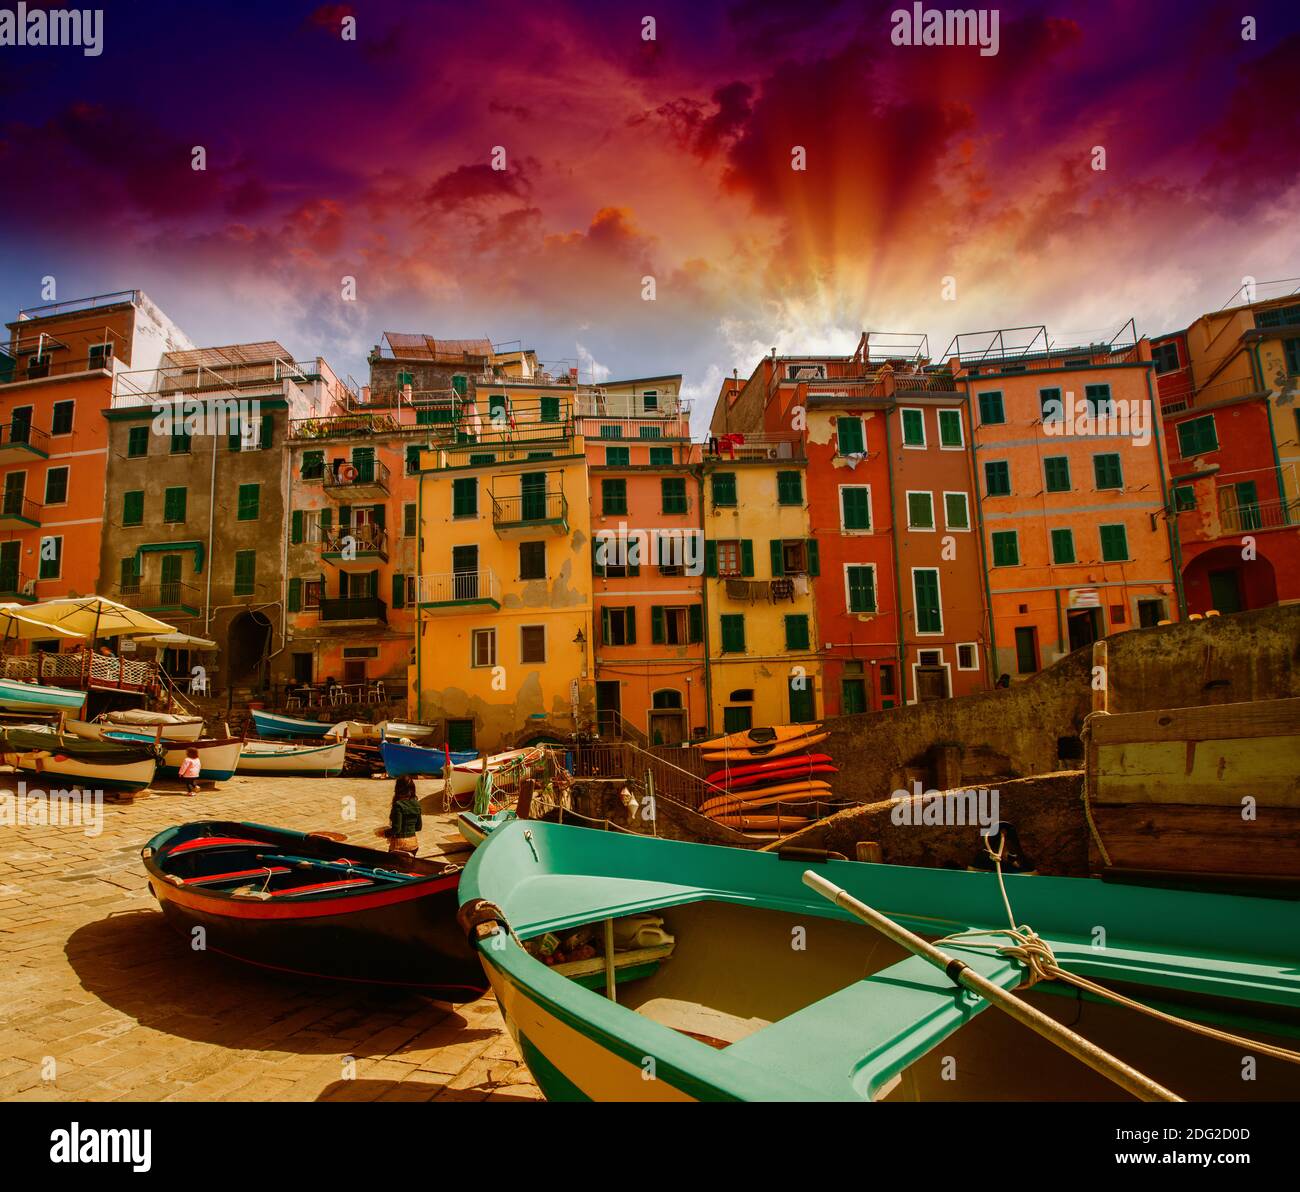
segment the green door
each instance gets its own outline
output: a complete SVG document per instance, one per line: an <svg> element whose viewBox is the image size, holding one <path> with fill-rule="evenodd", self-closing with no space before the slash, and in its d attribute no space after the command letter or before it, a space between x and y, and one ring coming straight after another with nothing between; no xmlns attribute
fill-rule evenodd
<svg viewBox="0 0 1300 1192"><path fill-rule="evenodd" d="M1031 627L1016 627L1015 632L1015 639L1018 673L1023 674L1035 673L1038 669L1038 657L1036 628Z"/></svg>
<svg viewBox="0 0 1300 1192"><path fill-rule="evenodd" d="M470 751L475 749L474 738L474 720L463 719L461 720L448 720L447 725L447 745L453 751Z"/></svg>
<svg viewBox="0 0 1300 1192"><path fill-rule="evenodd" d="M1261 514L1258 502L1257 490L1255 482L1242 482L1234 485L1238 520L1238 529L1243 532L1260 529L1261 525Z"/></svg>
<svg viewBox="0 0 1300 1192"><path fill-rule="evenodd" d="M161 564L161 580L160 603L166 607L180 603L181 583L181 569L182 557L177 554L167 554L162 557Z"/></svg>
<svg viewBox="0 0 1300 1192"><path fill-rule="evenodd" d="M815 704L812 687L812 680L810 676L805 675L800 678L793 678L789 680L790 723L809 723L815 720Z"/></svg>
<svg viewBox="0 0 1300 1192"><path fill-rule="evenodd" d="M357 483L373 483L375 476L375 453L372 447L357 447L352 450L352 465L357 471Z"/></svg>
<svg viewBox="0 0 1300 1192"><path fill-rule="evenodd" d="M540 521L546 518L546 472L521 474L521 521Z"/></svg>
<svg viewBox="0 0 1300 1192"><path fill-rule="evenodd" d="M453 547L452 555L453 571L453 600L475 600L479 595L478 545L462 545Z"/></svg>
<svg viewBox="0 0 1300 1192"><path fill-rule="evenodd" d="M1239 577L1235 569L1210 571L1209 580L1212 607L1223 615L1241 611L1243 606Z"/></svg>
<svg viewBox="0 0 1300 1192"><path fill-rule="evenodd" d="M18 541L13 540L0 543L0 593L11 594L17 593L19 584L19 569L21 545Z"/></svg>

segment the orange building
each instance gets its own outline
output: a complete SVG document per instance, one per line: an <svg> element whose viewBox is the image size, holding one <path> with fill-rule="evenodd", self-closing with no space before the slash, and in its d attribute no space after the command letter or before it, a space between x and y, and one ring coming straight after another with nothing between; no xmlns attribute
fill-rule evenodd
<svg viewBox="0 0 1300 1192"><path fill-rule="evenodd" d="M132 290L23 310L8 324L9 342L0 352L0 481L4 492L0 508L0 600L32 601L105 590L100 565L108 453L108 425L103 415L111 405L115 375L121 371L155 368L165 352L192 347L189 339L140 291Z"/></svg>
<svg viewBox="0 0 1300 1192"><path fill-rule="evenodd" d="M993 674L1026 675L1099 638L1135 626L1150 626L1177 616L1179 604L1164 464L1165 453L1148 340L1136 338L1131 321L1113 341L1076 348L1052 346L1044 326L958 335L948 353L965 387L973 430L979 521L986 555Z"/></svg>

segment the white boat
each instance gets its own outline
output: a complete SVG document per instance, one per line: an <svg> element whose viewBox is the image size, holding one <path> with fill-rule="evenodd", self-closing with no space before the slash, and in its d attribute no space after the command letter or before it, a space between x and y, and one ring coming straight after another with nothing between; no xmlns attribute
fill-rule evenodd
<svg viewBox="0 0 1300 1192"><path fill-rule="evenodd" d="M452 766L451 790L454 797L473 793L483 769L483 758ZM531 748L510 751L488 756L487 761L489 772L496 770L513 760L531 752ZM445 764L442 773L446 779L446 769Z"/></svg>
<svg viewBox="0 0 1300 1192"><path fill-rule="evenodd" d="M157 748L149 741L91 741L71 737L40 725L0 730L0 760L37 780L47 788L61 786L92 790L137 792L153 782L157 765Z"/></svg>
<svg viewBox="0 0 1300 1192"><path fill-rule="evenodd" d="M346 737L354 741L378 741L386 737L391 740L404 739L413 742L425 741L437 733L437 726L392 720L370 723L354 720L335 723L324 735L329 738Z"/></svg>
<svg viewBox="0 0 1300 1192"><path fill-rule="evenodd" d="M225 782L235 774L245 742L239 738L211 738L163 744L163 759L158 767L157 776L172 779L179 778L179 769L190 747L196 749L199 755L201 770L199 782ZM141 733L111 732L103 739L144 743L153 741L154 737Z"/></svg>
<svg viewBox="0 0 1300 1192"><path fill-rule="evenodd" d="M204 722L202 717L156 712L140 709L127 709L103 713L97 720L105 726L116 727L133 732L147 731L153 735L160 735L165 740L197 740L203 736Z"/></svg>
<svg viewBox="0 0 1300 1192"><path fill-rule="evenodd" d="M342 772L346 756L346 742L341 740L327 745L303 745L298 743L260 740L245 741L236 769L238 774L265 774L319 776L333 776Z"/></svg>
<svg viewBox="0 0 1300 1192"><path fill-rule="evenodd" d="M72 718L64 719L64 731L86 740L102 740L105 733L118 733L164 741L196 741L201 738L203 725L201 721L195 725L134 725L100 721L84 721Z"/></svg>
<svg viewBox="0 0 1300 1192"><path fill-rule="evenodd" d="M80 712L86 702L86 691L54 687L11 679L0 679L0 708L20 712L51 711Z"/></svg>

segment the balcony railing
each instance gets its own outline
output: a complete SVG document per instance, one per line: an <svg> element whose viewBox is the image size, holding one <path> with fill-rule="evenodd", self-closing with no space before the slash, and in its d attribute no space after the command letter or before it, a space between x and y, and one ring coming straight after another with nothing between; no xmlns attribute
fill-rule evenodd
<svg viewBox="0 0 1300 1192"><path fill-rule="evenodd" d="M1300 525L1300 499L1285 499L1250 503L1226 507L1221 511L1220 523L1225 533L1247 533L1252 531Z"/></svg>
<svg viewBox="0 0 1300 1192"><path fill-rule="evenodd" d="M0 564L0 601L30 602L35 600L34 587L36 582L35 578L19 571L16 565L8 565Z"/></svg>
<svg viewBox="0 0 1300 1192"><path fill-rule="evenodd" d="M50 438L48 433L23 421L0 424L0 458L6 459L31 454L48 457Z"/></svg>
<svg viewBox="0 0 1300 1192"><path fill-rule="evenodd" d="M65 358L56 359L53 355L38 356L34 353L22 353L16 358L0 347L0 384L13 384L100 370L113 370L113 356Z"/></svg>
<svg viewBox="0 0 1300 1192"><path fill-rule="evenodd" d="M116 589L116 599L134 609L145 612L183 612L191 616L197 616L202 609L203 593L200 588L178 581L165 581L148 585L140 582L119 584Z"/></svg>
<svg viewBox="0 0 1300 1192"><path fill-rule="evenodd" d="M376 596L355 596L351 597L322 598L318 607L319 621L326 622L362 621L387 623L387 606L383 600Z"/></svg>
<svg viewBox="0 0 1300 1192"><path fill-rule="evenodd" d="M155 663L99 654L86 649L70 653L53 653L39 652L0 659L0 676L8 679L59 687L156 693L159 685L158 668Z"/></svg>
<svg viewBox="0 0 1300 1192"><path fill-rule="evenodd" d="M382 561L387 559L387 532L384 527L368 524L355 526L335 528L321 535L320 543L322 555L335 562L368 562L376 560Z"/></svg>
<svg viewBox="0 0 1300 1192"><path fill-rule="evenodd" d="M598 392L579 392L574 399L576 416L615 419L660 419L690 416L691 405L690 400L664 394L659 395L652 405L648 405L644 395L616 394L606 394Z"/></svg>
<svg viewBox="0 0 1300 1192"><path fill-rule="evenodd" d="M49 304L20 310L18 314L18 321L29 320L129 303L134 304L139 300L140 290L127 290Z"/></svg>
<svg viewBox="0 0 1300 1192"><path fill-rule="evenodd" d="M705 461L710 462L721 460L803 460L805 456L803 441L798 434L780 435L744 435L712 436L706 446Z"/></svg>
<svg viewBox="0 0 1300 1192"><path fill-rule="evenodd" d="M491 604L499 609L501 600L501 583L495 572L489 569L475 571L442 573L420 576L417 582L417 600L422 605L436 605L445 606Z"/></svg>
<svg viewBox="0 0 1300 1192"><path fill-rule="evenodd" d="M359 461L345 462L335 471L333 461L327 460L321 479L325 490L339 490L340 496L356 490L378 491L386 495L389 491L390 470L385 464L372 458L363 458Z"/></svg>
<svg viewBox="0 0 1300 1192"><path fill-rule="evenodd" d="M401 423L392 414L384 412L355 412L324 417L291 420L289 427L289 437L293 440L320 440L336 438L363 438L400 429L424 429Z"/></svg>
<svg viewBox="0 0 1300 1192"><path fill-rule="evenodd" d="M568 507L567 499L563 491L547 491L523 494L518 496L492 496L494 529L506 529L548 524L557 525L567 525Z"/></svg>
<svg viewBox="0 0 1300 1192"><path fill-rule="evenodd" d="M41 507L36 501L16 493L5 493L0 500L0 527L11 528L20 528L24 524L32 526L39 525Z"/></svg>

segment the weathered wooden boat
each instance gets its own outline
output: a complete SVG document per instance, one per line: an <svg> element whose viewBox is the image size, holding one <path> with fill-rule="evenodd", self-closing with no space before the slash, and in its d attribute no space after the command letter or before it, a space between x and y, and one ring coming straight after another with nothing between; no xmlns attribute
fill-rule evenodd
<svg viewBox="0 0 1300 1192"><path fill-rule="evenodd" d="M249 823L210 821L170 827L152 838L141 850L150 885L168 922L192 942L194 929L203 928L205 949L261 967L302 976L402 987L450 1002L476 999L487 988L483 971L455 921L460 866L333 841L326 837Z"/></svg>
<svg viewBox="0 0 1300 1192"><path fill-rule="evenodd" d="M380 741L379 747L386 773L391 777L406 775L415 776L442 776L446 767L448 755L446 750L407 744L385 738ZM477 754L463 751L450 753L452 765L469 763L477 759Z"/></svg>
<svg viewBox="0 0 1300 1192"><path fill-rule="evenodd" d="M58 784L82 789L134 793L146 788L154 779L160 751L153 742L124 742L86 740L50 729L33 726L0 730L0 764L8 764L26 775L38 777L47 784Z"/></svg>
<svg viewBox="0 0 1300 1192"><path fill-rule="evenodd" d="M204 722L201 716L156 712L143 709L126 709L106 712L97 718L100 725L120 728L130 731L148 731L152 734L160 734L164 739L179 740L196 740L203 736Z"/></svg>
<svg viewBox="0 0 1300 1192"><path fill-rule="evenodd" d="M289 776L333 777L341 773L346 760L346 742L342 740L330 744L316 745L260 740L246 740L235 769L240 774L275 774Z"/></svg>
<svg viewBox="0 0 1300 1192"><path fill-rule="evenodd" d="M491 832L473 855L461 883L462 921L476 943L508 1026L541 1089L553 1100L1111 1099L1129 1094L956 982L978 974L1002 991L1027 986L1030 970L1014 949L998 874L891 866L702 845L532 821L516 821ZM1294 1099L1300 1095L1300 1069L1270 1049L1294 1044L1300 999L1294 941L1300 937L1300 901L1115 884L1098 880L1009 875L1002 878L1015 921L1037 933L1064 974L1122 987L1131 998L1249 1038L1226 1045L1075 987L1057 973L1016 996L1059 1026L1073 1029L1184 1097ZM607 996L577 984L533 954L541 941L643 912L658 912L675 943L672 958L632 977L627 952L605 951L614 980ZM967 967L941 970L805 885L809 869L907 929L933 939ZM1242 1053L1255 1058L1255 1080L1241 1080Z"/></svg>
<svg viewBox="0 0 1300 1192"><path fill-rule="evenodd" d="M452 796L461 797L474 793L479 778L483 771L483 758L473 755L469 760L457 761L457 754L453 753L453 761L451 779ZM502 769L517 759L529 753L529 749L518 749L491 755L486 759L489 773ZM445 761L444 766L437 772L441 777L446 778Z"/></svg>
<svg viewBox="0 0 1300 1192"><path fill-rule="evenodd" d="M71 712L80 712L86 703L86 691L54 687L12 679L0 679L0 708L16 712L58 711Z"/></svg>
<svg viewBox="0 0 1300 1192"><path fill-rule="evenodd" d="M328 723L304 719L253 708L250 713L258 736L263 739L306 738L325 738L331 727Z"/></svg>
<svg viewBox="0 0 1300 1192"><path fill-rule="evenodd" d="M203 738L182 743L162 741L162 761L158 764L157 777L173 779L179 778L179 769L190 747L198 751L201 769L199 782L223 782L229 780L236 771L244 744L241 738ZM101 739L137 743L154 743L155 739L145 734L110 731Z"/></svg>
<svg viewBox="0 0 1300 1192"><path fill-rule="evenodd" d="M517 817L514 809L507 808L488 815L479 815L472 812L462 812L457 815L456 825L459 835L474 847L478 847L490 833L506 823L513 822Z"/></svg>

